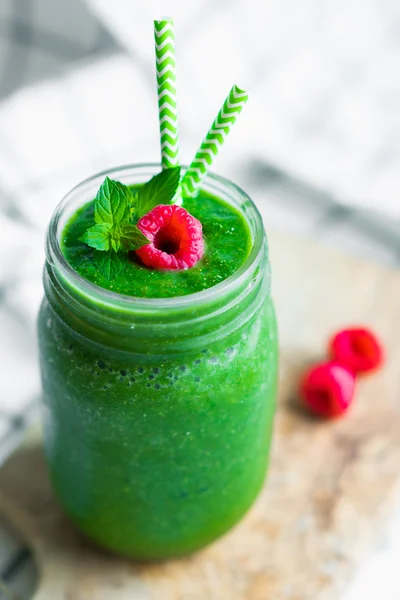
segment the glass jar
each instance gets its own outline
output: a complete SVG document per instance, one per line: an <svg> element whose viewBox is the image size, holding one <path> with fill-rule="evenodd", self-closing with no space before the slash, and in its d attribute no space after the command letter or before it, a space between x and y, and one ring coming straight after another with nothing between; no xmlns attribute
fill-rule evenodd
<svg viewBox="0 0 400 600"><path fill-rule="evenodd" d="M142 184L159 170L159 165L133 165L101 173L81 183L64 198L52 217L47 238L47 257L44 273L45 296L40 310L38 326L44 409L44 445L51 479L59 501L73 522L89 537L109 549L140 559L157 559L182 555L199 549L230 529L251 506L263 483L267 467L275 402L277 370L277 341L275 316L270 294L270 277L267 244L261 218L251 199L230 181L210 175L202 187L238 209L249 223L254 245L248 258L231 277L212 288L186 296L158 299L130 297L105 290L82 278L66 261L58 243L66 222L79 207L94 198L106 174L126 184Z"/></svg>

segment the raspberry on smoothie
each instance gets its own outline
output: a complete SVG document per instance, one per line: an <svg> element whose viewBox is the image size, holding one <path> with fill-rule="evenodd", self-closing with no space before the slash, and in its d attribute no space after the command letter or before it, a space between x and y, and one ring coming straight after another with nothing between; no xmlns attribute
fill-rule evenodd
<svg viewBox="0 0 400 600"><path fill-rule="evenodd" d="M158 205L150 212L139 220L138 227L151 243L140 248L136 252L146 266L160 269L175 270L192 268L202 257L204 250L204 246L201 223L186 210L178 205Z"/></svg>

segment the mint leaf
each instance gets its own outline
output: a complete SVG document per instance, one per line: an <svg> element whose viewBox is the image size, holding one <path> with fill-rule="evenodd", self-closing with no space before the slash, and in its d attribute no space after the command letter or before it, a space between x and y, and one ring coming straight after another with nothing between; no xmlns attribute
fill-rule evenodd
<svg viewBox="0 0 400 600"><path fill-rule="evenodd" d="M116 252L111 251L104 253L94 253L93 260L95 265L100 272L107 281L111 281L114 280L123 268L124 264L119 255Z"/></svg>
<svg viewBox="0 0 400 600"><path fill-rule="evenodd" d="M178 187L180 178L180 166L163 170L149 181L139 188L137 195L137 200L135 213L135 217L139 219L159 204L169 204L172 200Z"/></svg>
<svg viewBox="0 0 400 600"><path fill-rule="evenodd" d="M113 281L124 267L124 262L117 253L122 249L126 251L136 250L150 242L137 226L130 222L133 217L140 202L139 194L134 192L128 187L119 182L106 177L97 194L94 203L94 219L96 224L88 229L79 239L99 252L94 252L93 261L98 270L107 281ZM141 204L144 209L144 214L153 207L163 201L168 202L172 199L179 183L180 167L155 177L143 187L148 189L143 195ZM158 196L161 190L162 199Z"/></svg>
<svg viewBox="0 0 400 600"><path fill-rule="evenodd" d="M120 250L121 246L120 238L115 236L115 234L112 234L111 239L111 248L116 252L118 252Z"/></svg>
<svg viewBox="0 0 400 600"><path fill-rule="evenodd" d="M135 193L132 192L132 198L130 204L129 217L131 222L134 218L137 206L138 200L138 194L137 192Z"/></svg>
<svg viewBox="0 0 400 600"><path fill-rule="evenodd" d="M81 241L97 250L103 251L107 251L110 247L110 242L112 242L112 226L108 223L98 223L87 230L79 239Z"/></svg>
<svg viewBox="0 0 400 600"><path fill-rule="evenodd" d="M122 223L129 220L130 208L130 204L133 195L131 189L119 182L106 177L97 194L95 199L94 214L96 224L106 223L112 225Z"/></svg>
<svg viewBox="0 0 400 600"><path fill-rule="evenodd" d="M145 245L150 243L150 241L140 230L136 225L126 225L120 228L120 241L125 250L136 250L140 248Z"/></svg>

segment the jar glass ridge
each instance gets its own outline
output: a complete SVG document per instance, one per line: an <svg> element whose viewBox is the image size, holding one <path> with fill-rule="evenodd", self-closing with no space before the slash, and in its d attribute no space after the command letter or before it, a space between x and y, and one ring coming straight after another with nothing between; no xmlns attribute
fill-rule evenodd
<svg viewBox="0 0 400 600"><path fill-rule="evenodd" d="M71 268L63 255L60 246L60 238L67 221L76 210L95 197L97 191L106 175L128 184L142 184L159 171L160 166L156 164L126 165L88 178L70 191L55 210L49 226L46 245L46 263L44 275L45 290L50 303L58 306L60 316L70 322L72 327L83 328L85 335L101 336L103 344L120 345L121 349L128 349L130 343L138 352L141 339L148 339L148 331L151 327L151 349L147 346L146 350L156 351L157 344L167 346L172 351L187 350L186 337L201 347L206 341L205 336L223 337L255 312L262 296L270 292L270 275L267 242L259 212L245 192L224 178L211 175L205 180L204 189L216 195L239 210L249 225L253 241L252 249L246 260L233 275L215 286L193 294L168 298L143 298L127 296L103 289L85 279ZM116 332L124 332L124 336L115 336Z"/></svg>

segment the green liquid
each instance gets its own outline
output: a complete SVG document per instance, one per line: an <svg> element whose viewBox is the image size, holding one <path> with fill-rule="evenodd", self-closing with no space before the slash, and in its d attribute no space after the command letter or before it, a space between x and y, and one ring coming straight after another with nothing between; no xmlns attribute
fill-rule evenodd
<svg viewBox="0 0 400 600"><path fill-rule="evenodd" d="M106 289L123 294L140 297L171 297L185 295L200 291L216 285L234 273L247 257L251 249L251 238L249 228L240 213L217 198L203 192L200 197L193 199L189 198L185 199L184 208L201 222L206 246L203 258L191 269L179 271L162 271L149 269L135 262L135 254L120 253L125 266L116 279L110 282L105 279L93 264L93 249L79 241L79 237L94 224L94 203L90 202L84 206L71 218L64 231L62 242L62 250L65 257L78 273L90 281Z"/></svg>
<svg viewBox="0 0 400 600"><path fill-rule="evenodd" d="M267 468L275 403L277 366L277 345L275 315L270 296L264 296L260 305L251 317L229 331L222 339L212 338L199 345L196 337L175 354L163 348L153 353L136 353L134 344L130 350L116 349L102 343L84 319L71 320L67 311L53 301L44 300L39 317L39 340L45 414L45 449L53 485L62 505L74 523L94 541L117 552L144 559L159 559L182 555L199 549L229 530L250 507L262 486ZM232 274L246 258L250 249L250 232L242 216L222 201L206 195L185 202L185 207L202 221L207 242L206 254L200 265L187 271L159 273L127 261L127 271L111 286L99 278L90 261L90 251L77 240L94 209L90 203L72 217L65 229L62 249L67 259L77 271L92 281L120 293L153 296L183 295L214 285ZM222 313L214 318L225 323ZM153 339L150 325L147 339ZM47 286L47 299L52 297Z"/></svg>

